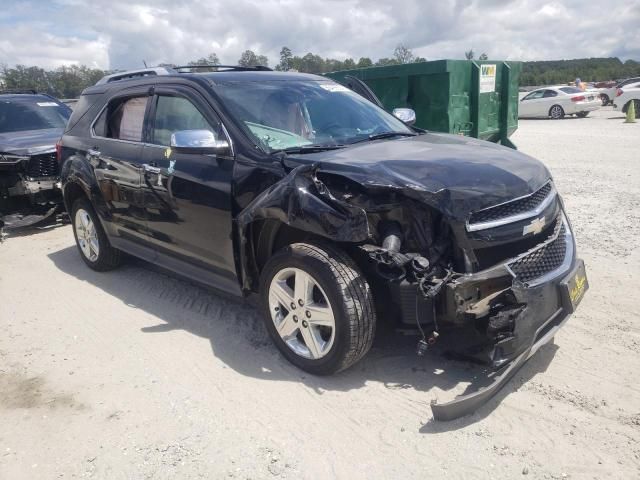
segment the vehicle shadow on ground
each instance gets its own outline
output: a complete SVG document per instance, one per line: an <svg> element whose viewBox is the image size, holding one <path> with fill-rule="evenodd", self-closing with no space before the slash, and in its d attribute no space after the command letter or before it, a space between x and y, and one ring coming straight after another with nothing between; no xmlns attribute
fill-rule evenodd
<svg viewBox="0 0 640 480"><path fill-rule="evenodd" d="M140 309L158 318L158 325L140 328L143 333L156 334L177 330L184 330L209 340L214 356L241 374L265 380L302 382L320 395L327 391L347 391L364 387L367 382L380 382L387 390L400 391L411 389L424 393L423 402L414 402L424 415L423 433L438 433L467 426L489 415L507 395L538 373L544 371L558 349L552 345L542 349L524 366L501 392L471 416L445 423L431 421L430 403L437 395L440 402L450 401L458 394L470 392L489 384L488 369L475 364L448 359L445 353L448 349L447 338L443 339L423 357L416 357L415 350L418 338L401 334L381 321L373 348L363 360L350 369L330 377L319 377L307 374L288 363L277 351L270 339L257 309L248 303L231 300L182 278L167 273L155 266L140 260L128 258L124 265L115 271L104 273L92 271L83 263L75 246L49 253L49 258L59 270L80 280L92 284L132 308Z"/></svg>

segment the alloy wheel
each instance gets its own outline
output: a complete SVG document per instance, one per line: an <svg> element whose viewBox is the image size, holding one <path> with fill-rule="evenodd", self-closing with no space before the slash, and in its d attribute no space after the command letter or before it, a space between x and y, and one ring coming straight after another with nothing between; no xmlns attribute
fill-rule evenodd
<svg viewBox="0 0 640 480"><path fill-rule="evenodd" d="M559 119L562 117L563 113L563 111L561 107L557 105L556 105L551 108L551 117L554 119Z"/></svg>
<svg viewBox="0 0 640 480"><path fill-rule="evenodd" d="M335 319L333 311L327 296L319 284L310 274L299 268L283 268L273 278L270 285L268 298L271 318L278 333L283 341L293 352L302 357L314 360L322 358L330 351L335 339Z"/></svg>
<svg viewBox="0 0 640 480"><path fill-rule="evenodd" d="M95 226L90 216L86 210L81 208L76 211L74 223L78 243L83 254L89 261L93 262L97 261L100 252L98 236Z"/></svg>

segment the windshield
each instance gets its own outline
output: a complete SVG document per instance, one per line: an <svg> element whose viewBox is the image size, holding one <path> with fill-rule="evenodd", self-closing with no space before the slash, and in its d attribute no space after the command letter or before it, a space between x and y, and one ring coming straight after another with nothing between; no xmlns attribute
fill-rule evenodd
<svg viewBox="0 0 640 480"><path fill-rule="evenodd" d="M0 133L4 133L43 129L60 128L64 128L71 112L69 108L52 100L45 97L32 97L24 98L16 97L5 99L0 98Z"/></svg>
<svg viewBox="0 0 640 480"><path fill-rule="evenodd" d="M308 145L320 145L325 146L342 145L368 139L369 136L388 132L397 132L401 134L409 134L413 132L399 120L349 89L331 81L282 81L244 82L216 83L216 91L232 114L241 122L256 142L269 152Z"/></svg>

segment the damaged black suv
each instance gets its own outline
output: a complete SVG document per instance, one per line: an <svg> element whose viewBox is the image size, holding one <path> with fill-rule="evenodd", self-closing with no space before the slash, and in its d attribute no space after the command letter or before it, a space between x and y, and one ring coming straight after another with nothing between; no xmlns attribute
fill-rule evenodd
<svg viewBox="0 0 640 480"><path fill-rule="evenodd" d="M442 335L456 336L460 350L499 369L494 386L447 404L433 406L436 418L453 418L471 410L493 393L526 359L551 338L574 309L588 287L583 264L576 256L574 236L549 172L540 162L508 148L461 136L431 133L413 128L346 87L325 78L307 74L272 72L262 68L219 67L217 72L198 73L187 69L158 68L109 76L84 91L61 141L61 171L64 199L83 261L97 271L117 267L124 251L235 296L258 295L267 330L284 356L297 366L313 374L331 374L353 365L370 350L379 318L418 327L420 352ZM409 124L412 112L402 111Z"/></svg>
<svg viewBox="0 0 640 480"><path fill-rule="evenodd" d="M23 227L39 222L57 212L62 205L62 197L59 185L59 165L56 155L56 143L60 137L71 114L71 109L51 96L31 90L0 90L0 228L5 222L8 227Z"/></svg>

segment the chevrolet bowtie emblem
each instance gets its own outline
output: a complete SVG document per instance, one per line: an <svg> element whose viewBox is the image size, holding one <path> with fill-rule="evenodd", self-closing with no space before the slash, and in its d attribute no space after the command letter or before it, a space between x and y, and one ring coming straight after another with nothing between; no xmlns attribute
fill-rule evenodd
<svg viewBox="0 0 640 480"><path fill-rule="evenodd" d="M537 234L541 232L546 224L546 217L542 217L532 220L529 225L524 226L523 231L523 236L527 235L528 233Z"/></svg>

